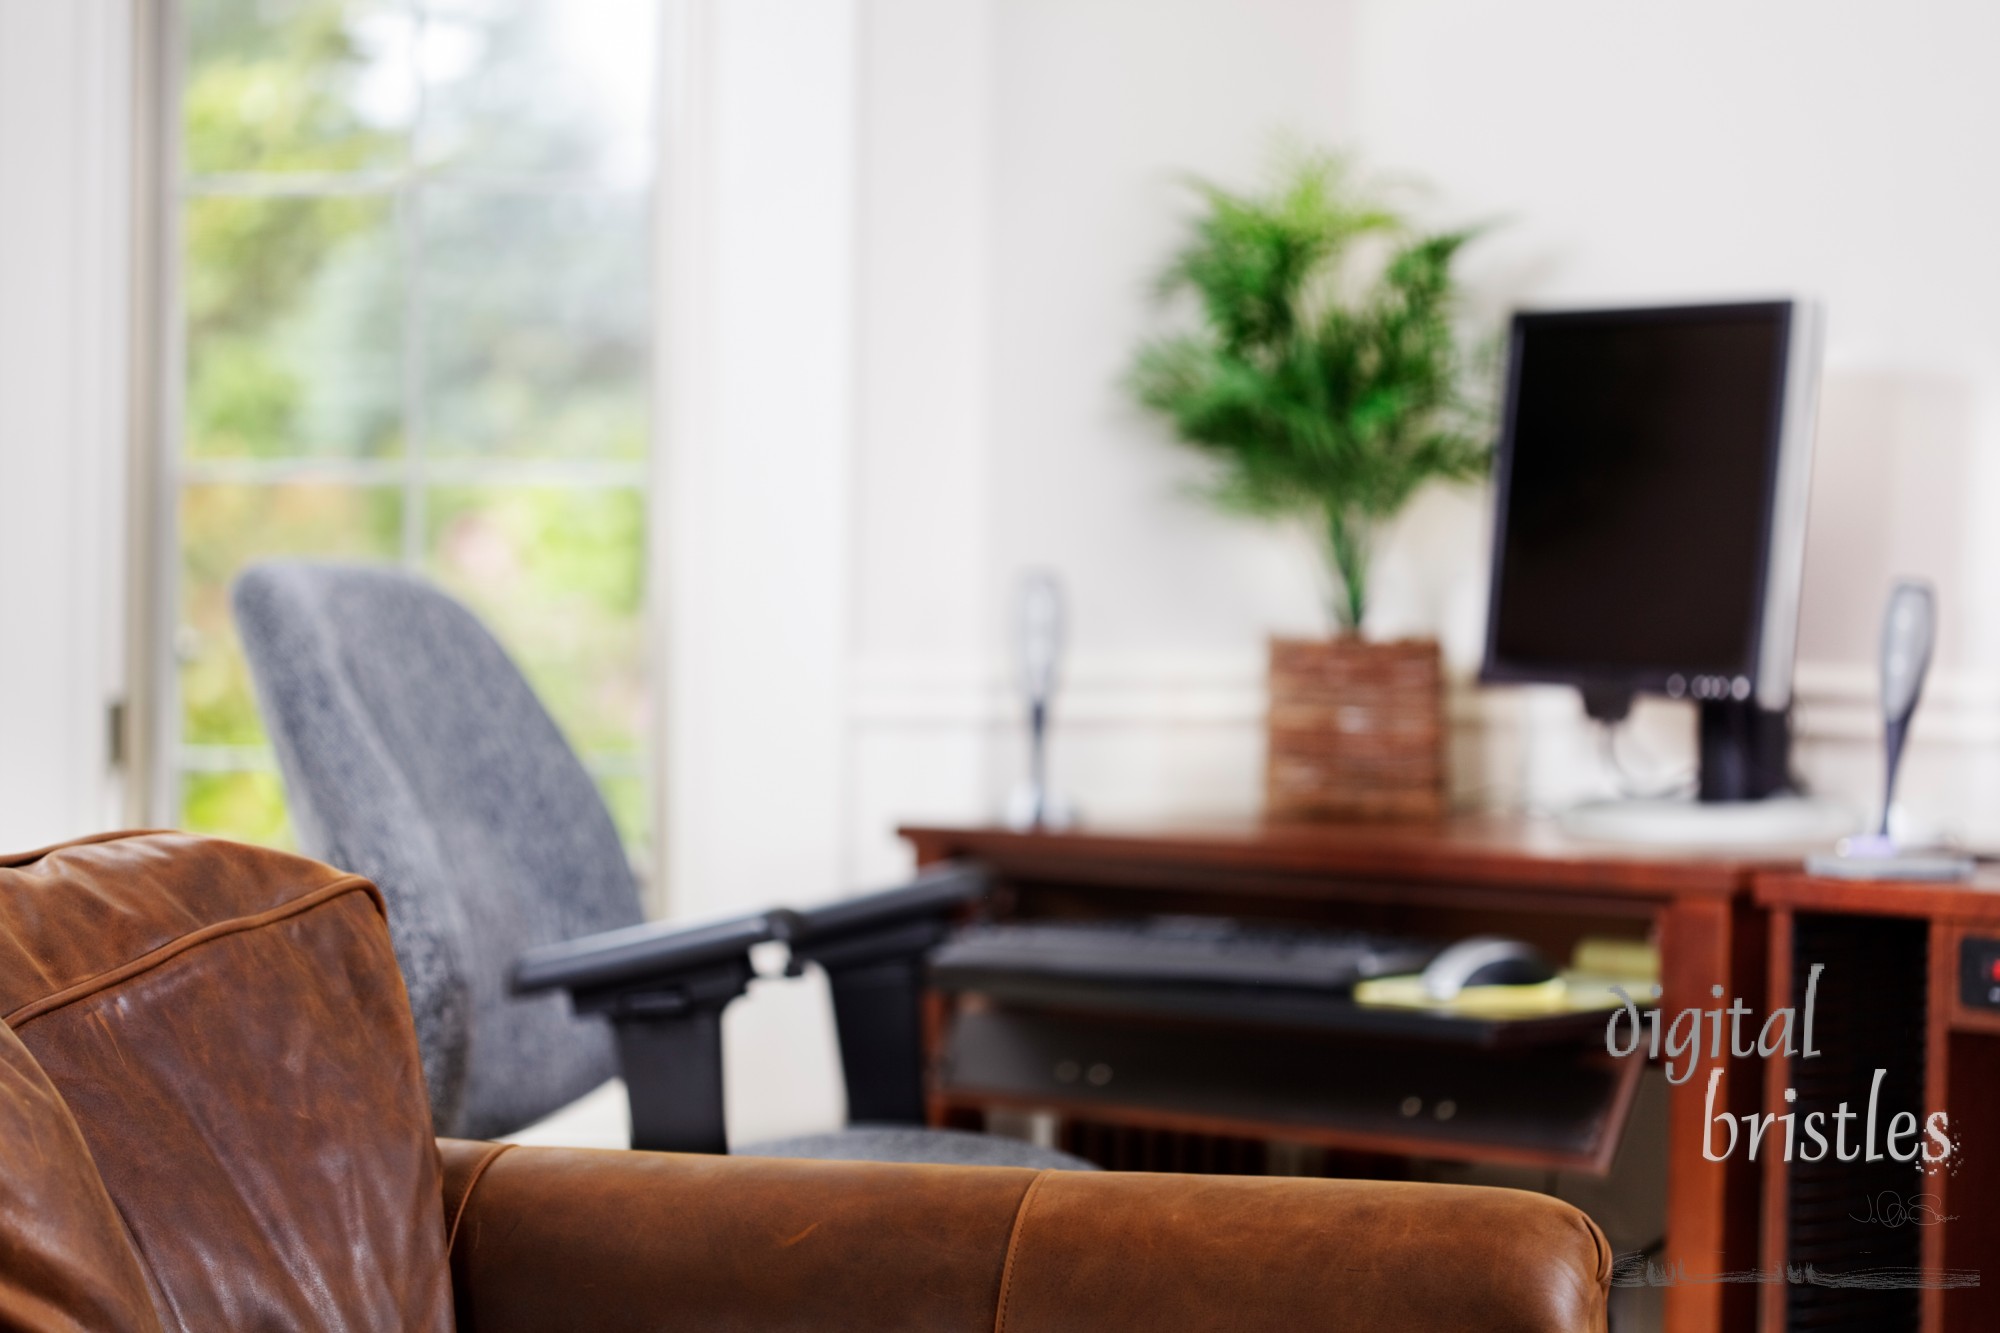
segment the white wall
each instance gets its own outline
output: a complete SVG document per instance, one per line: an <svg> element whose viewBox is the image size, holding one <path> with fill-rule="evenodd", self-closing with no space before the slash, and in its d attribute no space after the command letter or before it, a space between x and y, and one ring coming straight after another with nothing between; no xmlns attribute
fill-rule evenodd
<svg viewBox="0 0 2000 1333"><path fill-rule="evenodd" d="M852 868L884 874L897 865L896 818L991 816L1019 764L1002 631L1011 579L1031 564L1058 568L1072 590L1075 644L1060 720L1056 771L1089 814L1108 819L1196 818L1254 811L1260 762L1262 636L1322 625L1313 557L1284 537L1211 514L1184 494L1193 466L1123 402L1116 381L1150 314L1144 282L1175 238L1181 170L1252 183L1281 131L1352 148L1376 168L1427 183L1409 198L1436 221L1499 220L1466 269L1476 307L1496 324L1511 305L1807 292L1829 308L1828 365L1800 648L1800 765L1817 788L1866 808L1877 783L1872 661L1881 596L1896 573L1936 580L1947 623L1905 790L1913 815L1978 838L2000 839L2000 527L1979 520L2000 498L2000 340L1989 314L2000 294L2000 251L1985 234L2000 211L2000 175L1984 169L2000 95L1980 64L2000 33L2000 14L1981 4L1610 5L1551 0L1497 7L1470 0L1355 0L1348 4L963 3L959 41L925 100L924 134L961 133L931 228L930 269L863 264L862 311L949 290L959 324L896 317L863 332L860 467L877 561L858 564L851 724ZM1588 732L1567 692L1465 690L1455 701L1454 785L1460 801L1546 809L1602 783ZM1376 632L1437 632L1461 677L1476 663L1485 594L1486 494L1427 493L1391 534L1378 571ZM863 132L877 170L864 191L860 242L907 254L908 213L871 222L867 201L936 167L940 155L877 151L905 130L894 105ZM985 374L908 419L885 407L945 347L980 357ZM1691 710L1661 702L1640 708L1640 744L1667 770L1691 762ZM984 292L962 290L964 267L934 236L984 248ZM950 450L954 489L909 464ZM950 540L899 547L915 513ZM934 611L947 580L963 590L946 629Z"/></svg>
<svg viewBox="0 0 2000 1333"><path fill-rule="evenodd" d="M665 905L676 917L703 918L822 898L835 891L844 829L844 717L853 426L856 5L832 0L686 0L672 9L658 301L668 323L662 341L663 421L654 571L666 628ZM822 994L807 986L763 986L726 1017L731 1134L741 1141L837 1121L841 1113L830 1016Z"/></svg>
<svg viewBox="0 0 2000 1333"><path fill-rule="evenodd" d="M840 704L846 643L853 381L855 12L849 3L734 0L692 6L678 40L692 48L668 68L697 71L701 84L678 106L669 141L690 151L691 160L669 159L659 306L669 320L662 447L664 505L656 540L668 638L667 784L677 816L667 848L667 877L676 911L720 911L774 883L820 884L839 845Z"/></svg>
<svg viewBox="0 0 2000 1333"><path fill-rule="evenodd" d="M669 670L667 814L670 911L688 917L812 899L900 874L908 859L891 832L898 820L989 818L1018 765L999 630L1011 581L1027 563L1055 564L1071 579L1078 632L1063 772L1098 811L1247 809L1254 800L1262 625L1315 623L1310 571L1256 530L1220 521L1179 493L1187 461L1153 443L1119 398L1115 382L1145 313L1138 297L1171 234L1179 170L1229 173L1265 152L1274 123L1337 133L1342 9L1312 2L1027 4L1021 0L757 0L756 4L683 2L684 77L669 137L661 299L671 324L664 351L667 515L660 538ZM838 1120L823 999L809 988L764 987L729 1016L732 1130L739 1137L817 1127Z"/></svg>
<svg viewBox="0 0 2000 1333"><path fill-rule="evenodd" d="M903 863L886 832L898 818L949 817L984 807L989 782L986 736L962 716L962 693L984 668L992 646L992 613L985 596L991 563L993 430L989 366L992 343L996 109L993 84L996 7L984 0L871 0L865 5L858 124L862 146L858 214L857 414L852 472L855 501L851 615L846 786L849 815L841 872L850 882L900 870Z"/></svg>
<svg viewBox="0 0 2000 1333"><path fill-rule="evenodd" d="M1985 65L2000 42L2000 11L1979 3L1874 4L1795 0L1750 5L1694 0L1670 6L1531 0L1496 7L1471 0L1362 0L1352 50L1354 140L1374 159L1429 179L1453 216L1504 218L1506 226L1476 252L1468 274L1490 300L1548 303L1801 291L1819 295L1828 310L1827 362L1799 654L1803 768L1824 787L1868 803L1876 782L1873 657L1882 599L1894 574L1921 574L1937 582L1943 620L1939 659L1906 782L1911 810L1991 841L2000 831L2000 528L1989 520L2000 495L2000 256L1991 231L2000 210L2000 175L1991 168L2000 94Z"/></svg>
<svg viewBox="0 0 2000 1333"><path fill-rule="evenodd" d="M1313 553L1288 536L1216 515L1187 494L1196 465L1126 404L1117 380L1152 316L1145 288L1188 207L1179 172L1253 183L1281 132L1357 149L1369 163L1430 182L1417 204L1440 221L1503 220L1467 268L1477 304L1495 321L1511 305L1807 291L1828 303L1829 361L1799 670L1801 757L1809 778L1865 806L1875 790L1872 647L1881 594L1895 572L1937 579L1947 628L1907 787L1913 805L1976 836L2000 838L2000 526L1980 519L2000 498L2000 359L1990 312L2000 304L2000 175L1986 168L2000 94L1984 71L2000 18L1980 4L1903 6L1439 0L758 0L728 20L745 46L716 62L718 115L699 139L712 155L699 300L716 335L672 363L704 366L690 394L716 396L709 427L680 434L670 532L674 685L670 838L676 907L738 908L881 881L906 867L897 821L991 819L1021 764L1004 630L1013 580L1029 565L1057 568L1071 589L1074 644L1058 716L1056 779L1100 822L1250 815L1260 796L1263 637L1324 625ZM1467 803L1547 807L1599 781L1589 735L1567 693L1464 690L1455 699L1454 787ZM1378 633L1437 632L1460 674L1475 661L1484 604L1485 495L1425 494L1391 534L1378 566ZM1688 710L1662 703L1641 707L1641 739L1669 766L1690 757ZM765 1089L799 1128L837 1115L833 1098L778 1071ZM774 355L798 382L773 388Z"/></svg>
<svg viewBox="0 0 2000 1333"><path fill-rule="evenodd" d="M1097 818L1248 812L1256 802L1262 635L1321 624L1310 554L1213 513L1187 495L1192 466L1131 409L1119 387L1128 356L1150 319L1149 284L1188 206L1187 172L1236 179L1268 157L1280 126L1324 141L1344 132L1346 6L1286 0L1225 4L1196 0L878 0L868 6L870 55L863 123L861 415L856 454L863 518L850 708L854 814L850 874L888 876L906 863L891 830L899 820L992 818L1021 765L1006 636L1015 581L1032 566L1058 570L1069 590L1073 645L1059 716L1058 780Z"/></svg>
<svg viewBox="0 0 2000 1333"><path fill-rule="evenodd" d="M0 324L0 850L22 849L111 826L119 818L119 787L108 759L106 707L122 690L127 315L126 308L130 14L126 0L0 0Z"/></svg>

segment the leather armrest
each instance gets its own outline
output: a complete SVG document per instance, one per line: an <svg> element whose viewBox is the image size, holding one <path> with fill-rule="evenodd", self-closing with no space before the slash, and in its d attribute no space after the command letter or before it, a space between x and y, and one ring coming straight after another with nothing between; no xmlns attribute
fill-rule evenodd
<svg viewBox="0 0 2000 1333"><path fill-rule="evenodd" d="M1485 1188L1301 1179L1062 1172L563 1150L444 1141L445 1199L459 1327L465 1333L574 1329L858 1333L1152 1333L1226 1329L1236 1333L1581 1333L1603 1330L1611 1256L1598 1229L1576 1208L1541 1195Z"/></svg>

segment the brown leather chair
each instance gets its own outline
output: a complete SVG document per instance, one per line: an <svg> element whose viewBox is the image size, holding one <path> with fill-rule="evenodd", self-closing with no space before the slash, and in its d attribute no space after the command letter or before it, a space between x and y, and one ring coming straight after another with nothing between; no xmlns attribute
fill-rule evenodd
<svg viewBox="0 0 2000 1333"><path fill-rule="evenodd" d="M1055 1330L1601 1330L1610 1258L1599 1230L1573 1207L1513 1191L1355 1182L1059 1172L524 1148L433 1139L413 1029L377 892L367 881L285 854L178 834L118 834L0 860L0 1329L52 1330L771 1330L1044 1333Z"/></svg>

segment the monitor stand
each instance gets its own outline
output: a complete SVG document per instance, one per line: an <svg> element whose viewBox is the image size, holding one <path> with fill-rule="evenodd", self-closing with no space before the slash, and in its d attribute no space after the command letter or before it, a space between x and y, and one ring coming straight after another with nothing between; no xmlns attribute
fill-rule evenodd
<svg viewBox="0 0 2000 1333"><path fill-rule="evenodd" d="M1585 802L1558 813L1557 825L1565 835L1584 841L1693 849L1764 847L1792 850L1822 849L1863 827L1865 820L1856 811L1834 802L1794 794L1753 801L1716 802L1664 799L1605 800Z"/></svg>
<svg viewBox="0 0 2000 1333"><path fill-rule="evenodd" d="M1727 847L1824 845L1861 828L1864 817L1842 805L1801 795L1789 769L1789 710L1766 710L1749 701L1704 701L1698 704L1699 775L1697 800L1646 799L1585 802L1561 813L1557 821L1564 832L1579 839L1630 844Z"/></svg>

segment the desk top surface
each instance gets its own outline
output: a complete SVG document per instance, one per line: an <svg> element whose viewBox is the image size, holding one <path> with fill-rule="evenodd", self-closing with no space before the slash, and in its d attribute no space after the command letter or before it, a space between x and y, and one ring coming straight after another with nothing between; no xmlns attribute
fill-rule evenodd
<svg viewBox="0 0 2000 1333"><path fill-rule="evenodd" d="M1755 896L1759 905L1799 910L1867 915L1947 918L1990 925L2000 923L2000 866L1982 862L1971 880L1963 882L1854 880L1822 877L1801 873L1764 874L1756 877Z"/></svg>
<svg viewBox="0 0 2000 1333"><path fill-rule="evenodd" d="M1252 821L1179 822L1149 826L1090 826L1062 832L1012 830L998 827L912 825L899 830L925 862L953 856L976 856L1006 873L1042 876L1081 875L1139 868L1360 877L1387 880L1449 882L1647 896L1747 895L1758 872L1797 870L1804 854L1799 850L1703 850L1587 843L1563 836L1549 820L1490 816L1464 816L1420 824L1281 824Z"/></svg>

